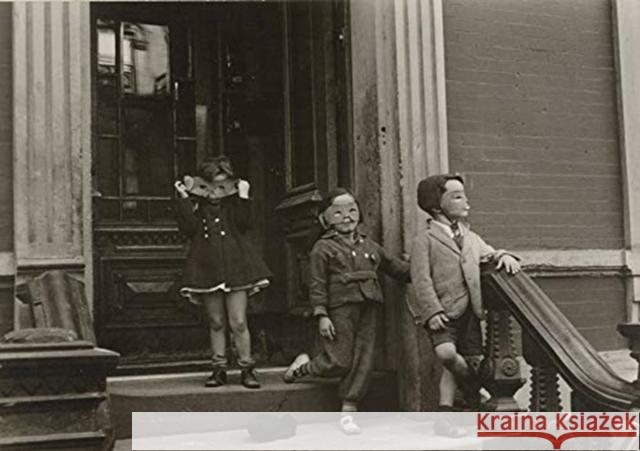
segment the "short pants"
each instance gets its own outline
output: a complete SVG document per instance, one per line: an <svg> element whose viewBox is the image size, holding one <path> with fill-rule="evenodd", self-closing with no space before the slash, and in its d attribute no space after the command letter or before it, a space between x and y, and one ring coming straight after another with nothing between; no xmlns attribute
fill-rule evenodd
<svg viewBox="0 0 640 451"><path fill-rule="evenodd" d="M428 332L434 348L443 343L452 343L456 345L457 352L462 355L479 355L483 353L482 336L479 318L468 308L459 318L451 319L446 325L445 329L437 331L432 331L427 327Z"/></svg>

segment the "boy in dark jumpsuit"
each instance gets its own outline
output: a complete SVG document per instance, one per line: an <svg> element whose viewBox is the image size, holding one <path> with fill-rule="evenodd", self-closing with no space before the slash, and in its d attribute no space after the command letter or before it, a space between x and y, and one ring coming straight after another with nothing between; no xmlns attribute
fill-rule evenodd
<svg viewBox="0 0 640 451"><path fill-rule="evenodd" d="M357 412L357 403L364 396L373 369L376 332L376 316L383 299L377 271L381 270L393 277L403 281L410 281L410 268L407 262L389 256L382 247L358 230L360 211L354 196L348 190L336 189L326 199L326 208L321 216L321 221L327 230L315 244L310 255L310 299L323 341L323 351L311 361L306 353L299 355L290 366L284 376L285 382L293 382L296 378L307 375L314 377L342 377L339 388L343 412ZM340 424L346 433L358 433L359 429L351 415L343 414Z"/></svg>

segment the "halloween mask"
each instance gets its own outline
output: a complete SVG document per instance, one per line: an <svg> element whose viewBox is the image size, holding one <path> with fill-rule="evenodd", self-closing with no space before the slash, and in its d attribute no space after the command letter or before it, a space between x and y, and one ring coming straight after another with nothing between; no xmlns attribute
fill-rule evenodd
<svg viewBox="0 0 640 451"><path fill-rule="evenodd" d="M238 192L237 187L238 180L232 179L226 179L217 181L209 182L201 177L197 176L192 177L188 175L184 177L184 184L188 192L192 195L209 199L218 199L232 195Z"/></svg>
<svg viewBox="0 0 640 451"><path fill-rule="evenodd" d="M357 204L351 195L346 194L336 197L331 205L324 211L323 216L325 226L333 228L341 233L348 233L354 231L360 221L360 212Z"/></svg>

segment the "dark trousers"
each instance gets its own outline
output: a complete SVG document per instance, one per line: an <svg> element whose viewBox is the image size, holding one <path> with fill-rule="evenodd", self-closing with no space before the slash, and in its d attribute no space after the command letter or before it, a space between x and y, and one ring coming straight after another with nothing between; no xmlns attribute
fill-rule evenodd
<svg viewBox="0 0 640 451"><path fill-rule="evenodd" d="M329 316L334 326L336 333L334 340L322 337L323 351L310 361L307 368L309 375L316 377L342 377L339 388L339 396L344 401L357 402L365 395L374 365L374 351L376 336L376 314L379 304L372 302L346 304L329 310Z"/></svg>

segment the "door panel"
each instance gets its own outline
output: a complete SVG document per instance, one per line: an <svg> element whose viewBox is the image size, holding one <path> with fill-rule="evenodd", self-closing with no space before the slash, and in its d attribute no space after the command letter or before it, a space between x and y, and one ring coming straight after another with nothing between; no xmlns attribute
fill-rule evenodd
<svg viewBox="0 0 640 451"><path fill-rule="evenodd" d="M337 83L340 74L338 66L343 63L337 50L345 43L340 39L343 29L342 2L321 1L317 2L289 2L284 7L286 67L286 83L285 150L286 193L277 209L284 220L286 259L286 271L288 276L287 295L289 312L309 314L308 283L309 250L321 231L317 223L318 207L322 194L337 186L340 176L338 169L341 152L349 152L350 146L343 130L348 127L347 112L341 110L337 99L345 96L344 83ZM344 187L350 187L350 179L344 178L340 181Z"/></svg>
<svg viewBox="0 0 640 451"><path fill-rule="evenodd" d="M185 17L159 6L121 5L91 5L94 36L94 239L96 302L96 327L99 344L122 353L124 363L206 357L208 353L207 335L200 310L181 299L178 290L186 243L175 222L173 181L187 173L193 173L195 166L194 84L192 78L190 27Z"/></svg>

